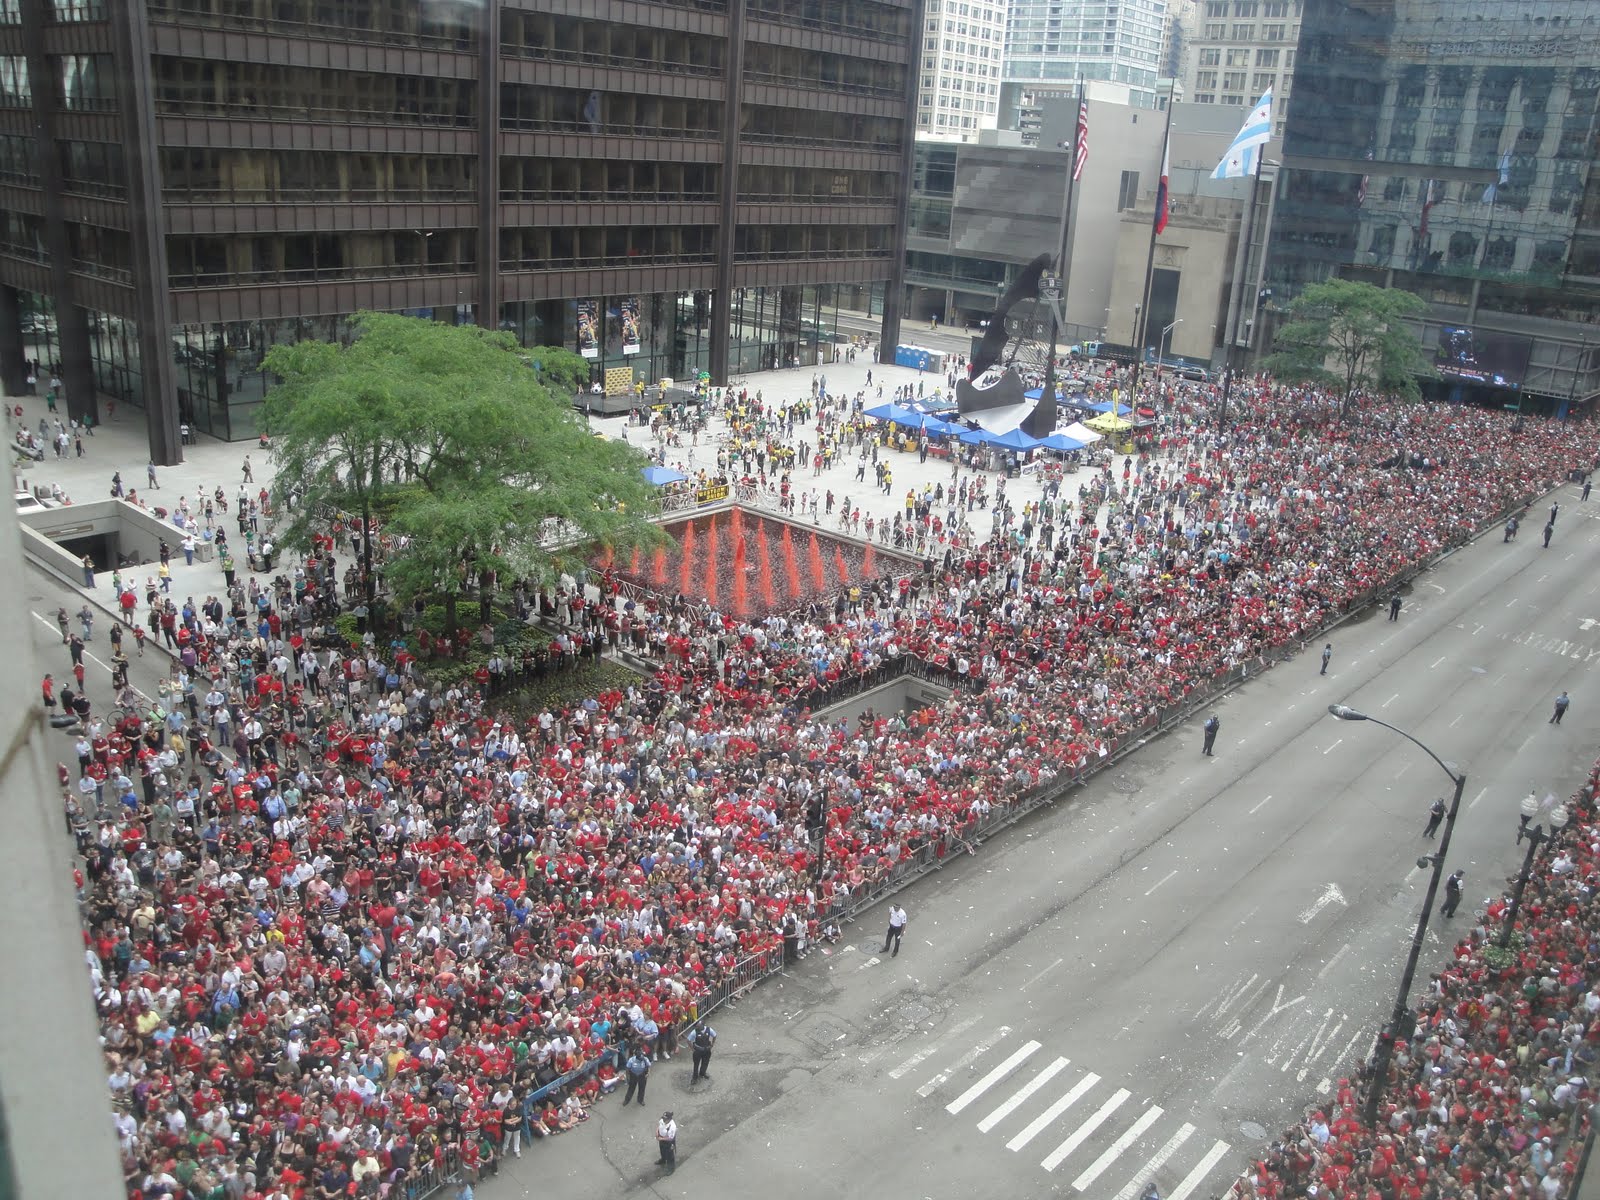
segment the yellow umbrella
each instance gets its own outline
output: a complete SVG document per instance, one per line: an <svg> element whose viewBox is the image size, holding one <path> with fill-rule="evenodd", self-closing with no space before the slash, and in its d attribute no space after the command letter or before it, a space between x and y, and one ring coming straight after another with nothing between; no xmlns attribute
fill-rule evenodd
<svg viewBox="0 0 1600 1200"><path fill-rule="evenodd" d="M1085 422L1087 427L1102 433L1111 434L1132 428L1132 423L1126 419L1108 412Z"/></svg>

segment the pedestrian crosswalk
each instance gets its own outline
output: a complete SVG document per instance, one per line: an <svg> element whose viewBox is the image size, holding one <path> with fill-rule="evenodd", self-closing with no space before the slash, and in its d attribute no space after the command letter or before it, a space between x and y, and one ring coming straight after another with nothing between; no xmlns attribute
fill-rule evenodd
<svg viewBox="0 0 1600 1200"><path fill-rule="evenodd" d="M1052 1056L1041 1041L1030 1039L1017 1045L1008 1026L990 1027L971 1039L967 1035L977 1021L960 1021L943 1037L923 1047L888 1072L890 1079L915 1083L916 1096L940 1103L947 1115L975 1120L980 1134L1001 1133L1005 1148L1014 1153L1043 1154L1038 1163L1045 1172L1077 1169L1070 1181L1071 1192L1119 1200L1138 1200L1154 1182L1164 1200L1190 1200L1226 1158L1231 1146L1214 1139L1207 1149L1193 1122L1177 1121L1159 1105L1134 1099L1134 1092L1063 1056ZM1221 1191L1220 1178L1211 1190Z"/></svg>

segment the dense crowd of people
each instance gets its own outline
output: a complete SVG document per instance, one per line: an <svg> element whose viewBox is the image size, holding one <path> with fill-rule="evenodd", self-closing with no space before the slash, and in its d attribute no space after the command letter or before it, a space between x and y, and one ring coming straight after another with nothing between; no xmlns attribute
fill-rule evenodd
<svg viewBox="0 0 1600 1200"><path fill-rule="evenodd" d="M1357 1091L1371 1080L1341 1079L1331 1105L1317 1109L1275 1141L1229 1192L1234 1199L1316 1196L1324 1200L1425 1200L1434 1196L1556 1200L1568 1196L1597 1096L1594 1079L1600 1034L1600 986L1594 983L1600 927L1600 766L1599 762L1569 805L1572 822L1541 855L1515 918L1512 944L1503 952L1497 946L1509 909L1504 897L1489 902L1471 933L1456 945L1452 965L1436 975L1415 1008L1416 1033L1397 1043L1392 1068L1383 1085L1377 1128L1363 1124Z"/></svg>
<svg viewBox="0 0 1600 1200"><path fill-rule="evenodd" d="M1239 662L1305 637L1361 597L1594 459L1585 429L1462 407L1362 402L1356 422L1339 423L1329 396L1261 384L1247 392L1247 417L1224 434L1214 430L1206 388L1173 397L1149 452L1088 471L1072 496L1060 482L1024 505L995 489L986 529L963 484L908 494L902 523L924 531L925 567L787 614L746 621L685 600L623 601L600 575L587 600L562 595L544 605L583 638L656 656L655 674L565 709L514 720L477 686L430 687L412 656L369 635L359 646L324 641L350 533L331 536L273 587L242 580L204 601L155 596L156 629L170 616L183 651L158 699L88 723L61 778L84 862L81 891L87 950L130 1196L244 1200L379 1195L448 1161L470 1175L521 1149L523 1101L560 1079L526 1127L534 1136L568 1130L619 1076L614 1062L573 1078L579 1066L670 1055L703 998L751 958L808 935L910 855L950 848L974 822L1097 757L1119 736ZM848 724L812 719L812 701L909 655L962 684L943 706ZM850 404L822 393L781 436L858 453Z"/></svg>

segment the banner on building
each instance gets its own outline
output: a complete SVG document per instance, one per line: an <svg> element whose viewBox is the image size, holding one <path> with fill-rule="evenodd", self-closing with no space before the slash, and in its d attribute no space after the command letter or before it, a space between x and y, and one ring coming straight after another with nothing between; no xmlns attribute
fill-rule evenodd
<svg viewBox="0 0 1600 1200"><path fill-rule="evenodd" d="M592 300L581 300L577 306L577 337L579 352L583 357L593 359L599 357L599 331L597 321L597 303Z"/></svg>
<svg viewBox="0 0 1600 1200"><path fill-rule="evenodd" d="M624 299L621 305L622 351L623 355L633 355L639 353L641 348L639 325L639 302L637 296Z"/></svg>

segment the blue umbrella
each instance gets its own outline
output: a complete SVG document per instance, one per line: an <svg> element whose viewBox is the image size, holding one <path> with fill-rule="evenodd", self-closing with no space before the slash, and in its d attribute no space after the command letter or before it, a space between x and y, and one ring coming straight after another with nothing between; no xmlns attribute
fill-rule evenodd
<svg viewBox="0 0 1600 1200"><path fill-rule="evenodd" d="M647 482L655 486L662 486L673 483L686 481L687 476L678 470L660 466L651 465L640 469L641 473Z"/></svg>

